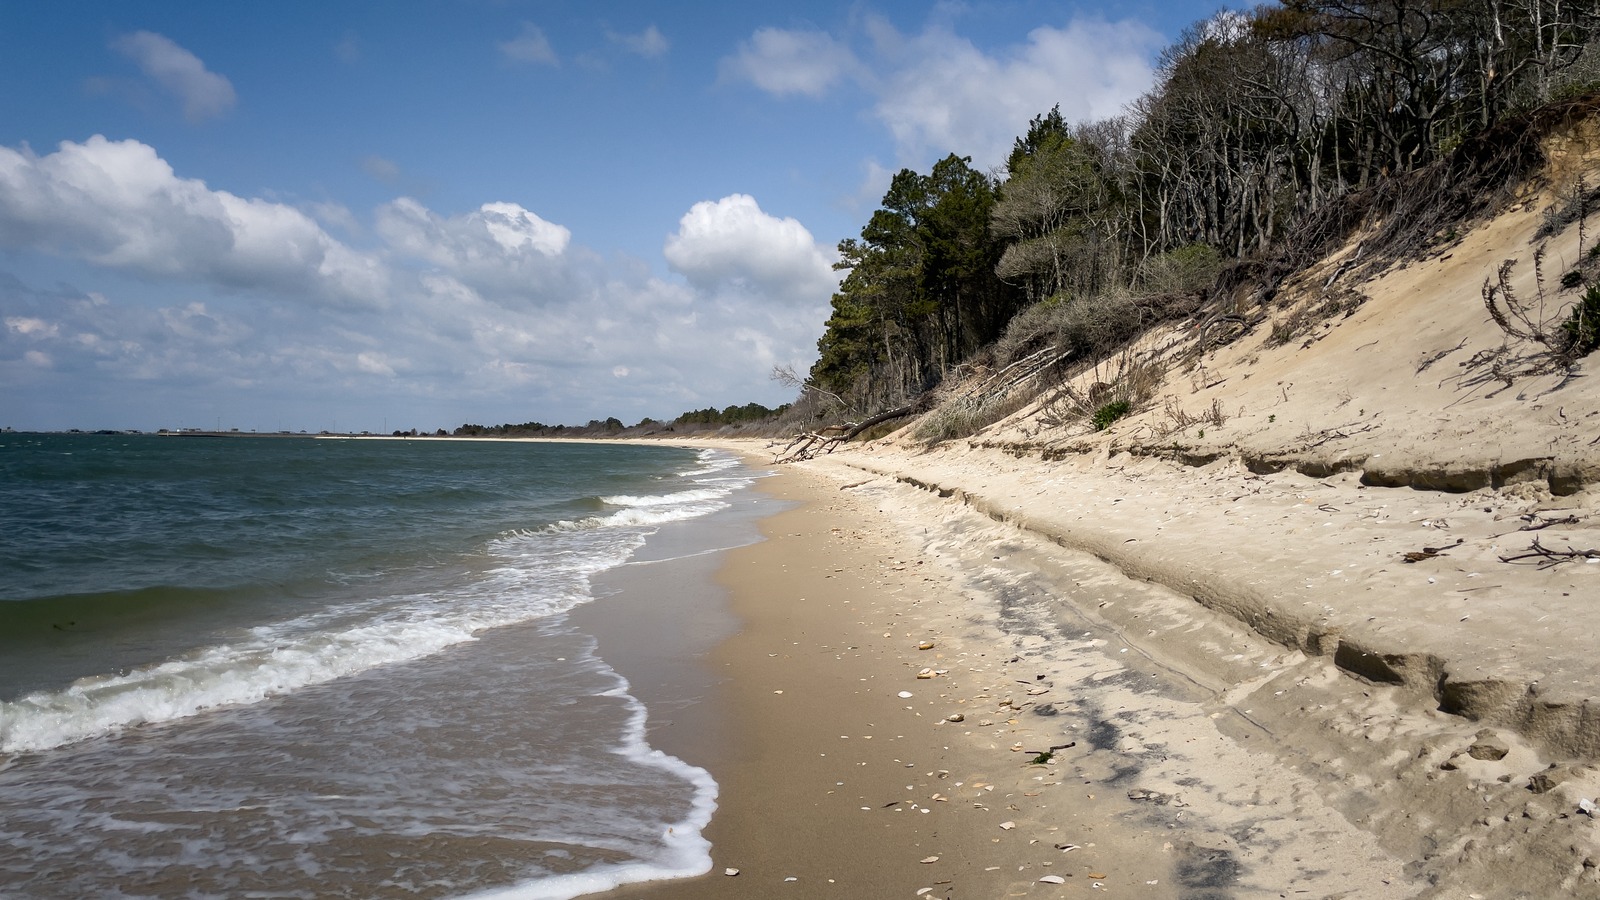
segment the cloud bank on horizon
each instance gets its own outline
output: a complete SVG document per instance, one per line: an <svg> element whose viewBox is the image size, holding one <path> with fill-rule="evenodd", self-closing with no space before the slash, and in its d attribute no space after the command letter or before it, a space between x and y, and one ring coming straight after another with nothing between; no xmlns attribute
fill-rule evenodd
<svg viewBox="0 0 1600 900"><path fill-rule="evenodd" d="M675 22L509 14L503 21L463 22L423 60L403 44L441 30L364 19L257 28L259 47L178 17L108 33L94 24L51 34L74 45L60 83L35 101L1 92L0 180L0 427L212 427L372 430L510 421L664 417L692 408L789 399L767 376L775 365L809 366L837 283L834 242L857 231L895 167L925 167L952 150L996 166L1030 117L1058 103L1071 119L1111 116L1150 85L1152 57L1166 41L1152 23L1079 18L994 34L936 7L907 32L887 13L840 10L832 27L716 14L717 29ZM319 25L325 33L303 89L274 80L274 54ZM60 25L41 11L5 41L27 41L27 26Z"/></svg>

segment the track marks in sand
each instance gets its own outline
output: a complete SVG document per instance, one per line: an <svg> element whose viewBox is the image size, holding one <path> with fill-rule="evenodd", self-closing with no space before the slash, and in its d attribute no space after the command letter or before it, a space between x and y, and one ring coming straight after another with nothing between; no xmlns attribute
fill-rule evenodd
<svg viewBox="0 0 1600 900"><path fill-rule="evenodd" d="M1093 874L1109 876L1103 885L1140 886L1139 896L1279 896L1280 892L1309 891L1313 897L1351 890L1364 897L1409 897L1420 889L1369 832L1359 830L1319 797L1312 781L1250 747L1251 738L1223 733L1220 718L1248 730L1249 719L1216 702L1216 676L1167 665L1161 654L1126 637L1128 623L1151 622L1156 631L1205 631L1192 622L1157 621L1154 608L1116 625L1093 616L1067 614L1060 600L1063 573L1040 567L1041 549L1005 526L880 481L851 490L901 534L915 533L916 553L949 589L949 597L919 596L872 619L902 644L897 656L914 697L908 710L996 761L980 782L994 789L970 801L974 810L1009 823L990 843L1022 840L1039 855L1008 884L1009 895L1028 896L1049 871L1085 888ZM1084 569L1065 582L1080 606L1144 607L1142 593L1106 571ZM1259 679L1261 665L1283 665L1281 647L1247 651L1232 667ZM932 666L948 673L919 683L914 675ZM1230 634L1200 636L1233 650ZM932 639L936 650L916 651L917 642Z"/></svg>
<svg viewBox="0 0 1600 900"><path fill-rule="evenodd" d="M1365 682L1321 659L1275 645L1180 596L1128 579L1113 567L1068 551L921 491L882 480L858 487L876 508L917 531L930 557L943 559L968 593L969 625L1001 632L1015 652L1012 664L1048 670L1056 685L1046 705L1066 735L1084 735L1084 745L1116 759L1081 768L1086 781L1123 787L1170 829L1215 858L1225 853L1234 896L1275 896L1287 882L1302 890L1350 890L1351 872L1389 872L1358 891L1359 896L1600 896L1600 824L1590 811L1600 790L1600 772L1589 766L1560 764L1505 730L1488 729L1425 707L1405 688ZM1185 803L1180 826L1172 799ZM983 734L997 745L1012 735ZM1087 672L1075 667L1085 659L1097 659ZM1315 849L1319 843L1338 847L1332 854Z"/></svg>

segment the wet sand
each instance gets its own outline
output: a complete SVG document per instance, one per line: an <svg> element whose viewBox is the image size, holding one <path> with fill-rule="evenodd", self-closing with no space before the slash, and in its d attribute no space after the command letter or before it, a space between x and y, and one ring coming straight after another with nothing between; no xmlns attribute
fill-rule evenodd
<svg viewBox="0 0 1600 900"><path fill-rule="evenodd" d="M622 642L662 631L663 622L590 621L607 656L653 709L652 744L711 771L720 784L719 807L707 832L713 846L714 869L698 878L633 885L600 896L608 898L891 897L1053 897L1104 889L1138 897L1259 896L1344 885L1371 897L1411 896L1400 867L1366 835L1311 799L1285 825L1283 805L1310 790L1292 777L1259 777L1261 762L1222 734L1205 701L1211 695L1149 659L1131 667L1104 638L1070 642L1059 610L1033 608L1026 597L1046 576L1030 566L1045 551L911 505L917 499L881 485L847 485L828 471L786 468L759 489L796 505L760 522L765 541L726 553L717 576L738 628L691 669L629 656ZM1201 758L1190 788L1158 760ZM1243 848L1227 834L1253 828L1272 842ZM1208 768L1232 772L1221 788ZM1329 863L1345 868L1332 878L1319 875ZM922 516L923 534L907 531Z"/></svg>
<svg viewBox="0 0 1600 900"><path fill-rule="evenodd" d="M683 706L650 735L653 745L712 770L720 785L719 808L708 831L715 863L712 873L700 878L633 886L600 896L664 898L758 897L772 895L860 897L915 896L919 887L934 887L933 895L1002 896L1016 871L1015 836L997 825L1016 817L1010 792L980 786L993 780L953 728L937 724L946 712L937 697L948 689L948 677L918 681L916 663L944 667L945 653L914 649L928 632L901 612L909 594L945 589L881 555L882 548L837 530L845 524L804 477L786 473L761 485L775 499L801 503L760 523L764 542L728 553L717 577L740 627L702 662L718 680L700 703ZM681 686L645 683L614 629L600 628L601 650L631 680L653 711ZM1020 772L1021 760L1008 753L1005 768Z"/></svg>

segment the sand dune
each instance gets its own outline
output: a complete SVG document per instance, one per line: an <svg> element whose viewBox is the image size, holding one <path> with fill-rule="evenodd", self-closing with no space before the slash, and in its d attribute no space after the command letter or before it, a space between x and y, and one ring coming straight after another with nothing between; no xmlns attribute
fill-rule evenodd
<svg viewBox="0 0 1600 900"><path fill-rule="evenodd" d="M778 830L829 833L856 850L844 855L773 836L763 800L787 782L781 752L728 789L718 837L719 866L737 866L742 846L772 843L772 862L838 872L830 896L1050 896L1100 887L1130 896L1600 897L1600 836L1592 814L1600 789L1600 691L1595 604L1600 602L1600 391L1587 360L1570 373L1519 374L1538 349L1491 322L1481 292L1506 261L1513 291L1536 297L1535 237L1552 195L1531 193L1524 204L1415 261L1353 285L1332 278L1357 247L1306 274L1245 333L1196 355L1182 325L1149 335L1137 351L1166 369L1160 393L1103 433L1034 405L972 438L928 448L903 433L784 468L783 491L806 504L731 565L763 573L732 581L752 626L725 651L737 708L757 722L781 721L815 755L824 739L860 751L833 722L858 704L904 727L853 762L867 770L914 758L901 797L930 811L860 809L895 799L885 788L855 807L816 798ZM1575 298L1556 285L1593 243L1575 226L1549 240L1542 255L1549 323ZM785 883L757 886L742 873L677 886L680 896L769 896ZM783 677L745 686L763 664L737 647L756 636L784 649ZM841 666L863 688L802 703L790 692ZM902 828L857 828L855 813ZM837 772L811 760L819 788ZM1109 367L1082 375L1083 385L1108 377Z"/></svg>

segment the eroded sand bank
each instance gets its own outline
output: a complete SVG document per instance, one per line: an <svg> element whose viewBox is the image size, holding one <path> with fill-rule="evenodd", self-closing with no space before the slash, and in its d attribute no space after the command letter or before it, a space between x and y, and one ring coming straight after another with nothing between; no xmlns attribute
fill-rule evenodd
<svg viewBox="0 0 1600 900"><path fill-rule="evenodd" d="M1551 156L1575 168L1528 187L1518 203L1411 259L1359 276L1360 238L1274 291L1152 329L1118 355L1051 383L1005 385L979 361L940 389L938 412L971 412L1009 389L1037 395L975 434L931 446L900 433L783 468L782 490L807 504L768 523L772 540L730 559L727 578L747 628L718 651L742 756L724 768L725 804L715 823L719 870L758 857L763 865L666 889L680 896L773 896L788 866L860 871L837 881L842 896L1045 896L1099 889L1139 897L1599 897L1600 627L1600 390L1591 359L1555 365L1541 344L1499 324L1485 306L1490 284L1531 302L1525 312L1553 330L1576 298L1593 228L1547 234L1548 212L1595 156L1582 141ZM1094 430L1079 399L1140 382L1155 386L1112 427ZM841 750L860 772L950 770L949 778L863 781L838 777ZM769 463L788 442L720 442ZM1066 744L1044 767L1027 766L1029 752ZM923 666L947 671L918 682Z"/></svg>
<svg viewBox="0 0 1600 900"><path fill-rule="evenodd" d="M703 878L624 888L615 897L916 896L953 897L1064 896L1099 890L1140 897L1419 896L1429 887L1411 849L1359 823L1344 803L1361 784L1330 790L1339 777L1361 778L1359 759L1343 774L1303 764L1256 695L1271 696L1287 685L1370 711L1386 707L1332 667L1272 643L1176 595L925 491L830 461L787 468L765 488L801 504L764 522L765 543L731 552L722 574L742 628L708 660L725 678L711 698L735 725L696 749L694 735L677 734L671 752L710 767L723 788L710 831L716 867ZM1224 671L1141 638L1176 627ZM1107 610L1132 610L1140 634Z"/></svg>

